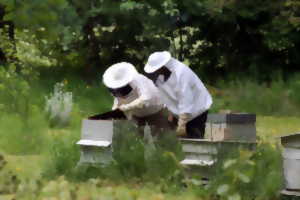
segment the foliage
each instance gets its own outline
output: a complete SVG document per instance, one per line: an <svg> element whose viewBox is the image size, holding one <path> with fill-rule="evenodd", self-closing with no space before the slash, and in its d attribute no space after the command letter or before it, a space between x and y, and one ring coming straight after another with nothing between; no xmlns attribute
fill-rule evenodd
<svg viewBox="0 0 300 200"><path fill-rule="evenodd" d="M86 180L90 178L107 178L113 180L132 180L134 177L140 180L155 181L165 181L169 182L180 181L177 178L181 176L182 170L178 161L183 157L180 145L179 145L174 135L166 135L157 143L147 143L140 137L136 135L137 131L130 123L121 123L121 125L114 136L113 151L113 163L104 166L100 165L78 165L79 157L79 146L75 144L76 142L74 135L63 139L58 138L62 136L55 137L51 143L50 151L48 156L49 160L45 164L43 171L43 176L52 179L59 176L64 176L70 180Z"/></svg>
<svg viewBox="0 0 300 200"><path fill-rule="evenodd" d="M158 182L150 182L154 180L141 181L137 181L132 177L127 177L126 182L121 181L117 179L115 180L99 177L90 178L83 181L75 182L63 176L55 177L51 177L51 180L38 178L21 180L18 184L16 195L17 199L38 199L54 197L68 199L79 199L85 197L99 197L99 195L108 198L117 197L122 197L122 199L133 199L139 197L146 199L152 199L154 195L162 196L167 199L200 199L279 199L278 193L282 183L281 174L281 159L279 155L278 147L265 143L260 143L254 152L244 151L237 151L228 155L224 162L221 163L215 174L207 185L204 188L200 180L196 178L191 179L187 177L190 181L184 180L189 184L183 185L177 185L176 192L165 189L177 184L174 182L164 182L166 177ZM69 172L64 170L65 175L68 176ZM10 181L7 185L14 185ZM63 160L66 162L67 157Z"/></svg>
<svg viewBox="0 0 300 200"><path fill-rule="evenodd" d="M2 154L0 154L0 194L15 193L19 184L19 181L16 175L14 175L12 171L9 170L6 166L7 162Z"/></svg>
<svg viewBox="0 0 300 200"><path fill-rule="evenodd" d="M80 154L79 153L79 149L76 143L78 139L79 138L75 135L70 134L70 135L62 137L61 135L56 135L49 144L49 150L47 154L46 154L48 159L44 164L43 173L42 171L43 177L50 179L55 178L61 175L66 175L64 176L70 177L74 174L75 168L79 159Z"/></svg>
<svg viewBox="0 0 300 200"><path fill-rule="evenodd" d="M200 199L218 198L223 199L236 198L278 199L278 189L282 182L279 154L280 150L276 145L263 143L257 146L257 151L253 153L244 151L228 156L226 167L221 166L212 184L208 187L203 187L200 179L196 178L183 177L182 169L178 162L182 156L175 138L167 134L153 144L138 137L131 131L124 128L120 130L119 149L115 148L115 162L108 168L76 168L79 157L79 146L74 144L79 140L81 119L93 114L99 113L110 109L111 104L108 92L97 84L88 85L81 80L69 79L65 86L73 95L73 109L69 126L62 128L48 128L49 119L44 118L45 96L51 92L53 83L62 80L41 80L37 82L25 81L31 87L28 92L29 116L26 120L18 109L5 107L0 116L0 149L6 153L15 154L33 153L39 155L45 162L42 168L43 178L30 176L17 186L16 199L22 199L65 198L79 199L86 198L113 198L132 199L136 198L149 199ZM240 111L282 115L287 113L284 109L291 109L285 104L280 105L276 110L274 105L283 98L289 102L294 108L298 107L297 93L298 85L296 78L287 83L279 82L268 85L259 85L249 81L245 83L220 84L220 88L213 92L214 98L220 102L225 102L215 110L227 108ZM299 128L298 117L257 117L257 132L265 141L274 143L274 136L297 131ZM25 79L21 76L13 75L13 79L7 79L6 75L0 80L12 86L16 86ZM268 96L272 97L270 103L273 110L258 104L252 104L251 99L256 102L268 103ZM0 104L9 105L12 98L3 99ZM297 109L290 110L288 114L297 113ZM5 184L9 187L16 187L15 183ZM225 185L229 185L227 192L223 193L224 189ZM12 166L22 167L19 161ZM31 158L26 162L37 162ZM14 168L13 175L17 172L23 174ZM38 173L41 170L29 169ZM216 195L219 189L222 195ZM10 175L2 180L9 180ZM10 110L17 110L16 114ZM184 180L187 184L183 185Z"/></svg>
<svg viewBox="0 0 300 200"><path fill-rule="evenodd" d="M73 102L72 92L66 92L64 87L64 83L56 83L54 87L54 90L52 94L48 97L46 97L46 103L45 110L49 116L50 126L65 126L69 123L70 119L70 115L72 110Z"/></svg>
<svg viewBox="0 0 300 200"><path fill-rule="evenodd" d="M11 65L9 70L5 70L3 66L0 67L0 89L1 93L0 100L0 108L1 112L9 113L9 112L21 114L26 120L30 114L30 110L31 104L29 103L30 95L30 87L27 81L16 74L14 70L14 65Z"/></svg>
<svg viewBox="0 0 300 200"><path fill-rule="evenodd" d="M0 127L1 125L0 134L0 149L7 153L14 154L22 154L20 155L27 154L38 153L46 149L44 145L47 143L47 137L44 133L47 129L47 122L41 112L37 107L33 107L30 118L26 119L19 115L15 114L8 114L4 116L0 117Z"/></svg>
<svg viewBox="0 0 300 200"><path fill-rule="evenodd" d="M179 161L183 158L183 154L181 148L181 146L176 139L174 133L162 133L162 136L156 139L154 142L150 139L142 138L136 134L142 131L129 125L122 125L115 130L113 153L113 156L116 162L122 176L126 178L130 178L134 177L148 179L152 181L156 181L161 179L165 179L170 181L180 175L182 169L179 165ZM147 133L145 129L145 134Z"/></svg>
<svg viewBox="0 0 300 200"><path fill-rule="evenodd" d="M216 171L216 175L213 177L212 181L208 186L208 190L212 196L218 196L222 199L264 199L269 198L273 199L278 197L278 192L282 186L281 159L279 148L266 143L262 143L257 146L256 151L251 152L243 150L227 155L227 158Z"/></svg>
<svg viewBox="0 0 300 200"><path fill-rule="evenodd" d="M192 68L201 75L202 79L213 81L217 79L230 78L238 76L251 77L260 81L269 82L277 72L287 78L293 72L299 71L299 59L297 55L300 46L298 34L300 29L299 4L296 0L280 1L232 1L214 0L188 1L168 0L162 2L157 0L147 1L136 1L132 0L120 1L100 0L102 1L89 0L84 2L77 0L48 0L41 2L37 0L33 1L16 1L4 0L0 3L6 7L3 20L14 22L16 34L27 40L31 35L35 38L30 40L31 48L39 48L34 54L41 58L51 61L43 64L54 63L65 68L69 66L80 68L80 72L84 71L88 79L97 77L95 72L102 72L107 67L116 62L127 60L141 68L151 52L158 50L170 50L174 56L189 63ZM18 50L23 45L18 38L16 44L4 44L0 47L5 53L10 54L8 50L14 54L22 53Z"/></svg>
<svg viewBox="0 0 300 200"><path fill-rule="evenodd" d="M298 109L297 109L300 105L298 90L298 81L296 77L287 83L286 83L281 80L275 81L268 85L264 84L259 84L247 79L241 80L231 81L230 83L220 82L217 84L219 88L218 90L210 89L213 96L214 102L212 110L215 112L220 110L224 110L226 109L231 110L234 112L243 112L254 113L264 115L284 115L289 116L293 115L297 116L300 114Z"/></svg>

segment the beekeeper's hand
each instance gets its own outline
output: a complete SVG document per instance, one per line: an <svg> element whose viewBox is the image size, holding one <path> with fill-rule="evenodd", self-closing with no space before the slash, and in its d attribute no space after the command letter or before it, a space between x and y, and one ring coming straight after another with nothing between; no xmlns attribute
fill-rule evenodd
<svg viewBox="0 0 300 200"><path fill-rule="evenodd" d="M117 99L118 98L114 98L113 107L112 105L112 110L115 110L119 108L119 103Z"/></svg>
<svg viewBox="0 0 300 200"><path fill-rule="evenodd" d="M186 132L186 126L178 126L176 130L176 135L180 137L185 137L187 135Z"/></svg>
<svg viewBox="0 0 300 200"><path fill-rule="evenodd" d="M119 108L118 105L114 105L112 108L113 111Z"/></svg>
<svg viewBox="0 0 300 200"><path fill-rule="evenodd" d="M121 105L119 108L121 110L125 112L131 110L139 108L143 108L144 104L144 101L141 99L139 98L137 99L132 102L128 104Z"/></svg>
<svg viewBox="0 0 300 200"><path fill-rule="evenodd" d="M169 114L168 116L168 120L169 122L173 122L174 118L173 114Z"/></svg>
<svg viewBox="0 0 300 200"><path fill-rule="evenodd" d="M188 121L189 118L187 114L181 114L183 115L179 115L178 125L176 130L177 136L187 136L186 129L186 125Z"/></svg>

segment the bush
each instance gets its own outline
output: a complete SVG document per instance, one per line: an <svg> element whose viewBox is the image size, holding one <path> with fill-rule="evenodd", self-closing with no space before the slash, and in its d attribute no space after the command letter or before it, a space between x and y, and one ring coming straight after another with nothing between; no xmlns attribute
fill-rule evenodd
<svg viewBox="0 0 300 200"><path fill-rule="evenodd" d="M183 157L183 153L180 145L174 133L172 132L164 132L157 138L153 140L147 128L141 131L145 131L145 139L137 135L141 130L138 129L129 124L128 125L121 123L115 130L113 152L113 156L121 173L124 178L130 178L135 177L149 180L150 181L156 181L161 179L172 180L181 173L181 169L179 162Z"/></svg>
<svg viewBox="0 0 300 200"><path fill-rule="evenodd" d="M216 170L215 174L207 188L207 191L210 197L217 196L221 199L246 199L275 199L279 197L279 192L283 182L282 178L281 157L277 147L266 143L262 143L257 146L257 150L253 152L245 151L246 150L239 151L237 150L227 157Z"/></svg>
<svg viewBox="0 0 300 200"><path fill-rule="evenodd" d="M29 83L25 79L18 75L15 71L15 67L14 65L10 65L8 71L4 66L0 66L0 94L1 92L0 99L0 110L1 114L0 115L6 113L17 113L21 115L25 120L29 117L30 113L30 105L32 102L30 104L30 87Z"/></svg>
<svg viewBox="0 0 300 200"><path fill-rule="evenodd" d="M113 180L132 180L136 178L140 180L157 181L163 180L170 181L174 181L181 173L181 168L178 162L182 157L181 147L174 134L165 134L158 143L147 143L139 136L137 136L138 130L130 123L123 122L115 131L113 146L113 163L104 166L100 165L85 165L77 166L79 159L79 146L75 144L79 139L74 136L68 135L61 136L57 136L53 139L47 161L44 166L43 173L44 177L51 179L62 175L69 179L76 180L86 180L90 178L107 178Z"/></svg>
<svg viewBox="0 0 300 200"><path fill-rule="evenodd" d="M37 107L33 106L32 109L30 118L27 119L17 114L9 114L5 115L0 118L0 148L7 153L14 154L28 154L39 153L45 149L45 144L47 144L48 138L46 135L46 131L48 127L47 123L43 116L41 111Z"/></svg>
<svg viewBox="0 0 300 200"><path fill-rule="evenodd" d="M51 127L58 126L63 127L69 124L70 120L70 116L72 109L73 103L73 99L72 92L66 92L64 85L64 83L56 83L54 87L54 92L48 97L46 97L46 103L45 110L47 113L49 118L50 124Z"/></svg>
<svg viewBox="0 0 300 200"><path fill-rule="evenodd" d="M254 81L246 80L238 80L227 83L218 83L219 87L222 92L221 94L217 93L212 93L214 97L214 102L212 110L216 111L221 110L228 109L237 112L242 112L255 113L259 115L300 115L299 109L298 108L300 104L297 101L297 82L287 83L279 80L273 82L269 85L264 84L260 84Z"/></svg>
<svg viewBox="0 0 300 200"><path fill-rule="evenodd" d="M63 175L69 178L71 178L74 176L75 168L80 157L79 148L79 146L75 143L79 140L78 139L77 135L71 134L60 134L53 136L50 142L49 149L49 150L46 154L47 159L44 164L42 176L48 179L52 179Z"/></svg>
<svg viewBox="0 0 300 200"><path fill-rule="evenodd" d="M0 155L0 196L3 194L10 194L15 193L17 189L20 182L20 181L17 176L12 173L6 166L7 163L3 155L1 153Z"/></svg>

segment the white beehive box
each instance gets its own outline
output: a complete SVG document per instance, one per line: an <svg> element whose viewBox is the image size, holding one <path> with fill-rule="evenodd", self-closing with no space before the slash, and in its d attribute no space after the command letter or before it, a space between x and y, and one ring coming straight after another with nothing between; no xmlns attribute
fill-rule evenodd
<svg viewBox="0 0 300 200"><path fill-rule="evenodd" d="M207 120L205 134L205 138L211 141L235 141L256 142L256 114L238 113L231 113L229 114L209 114Z"/></svg>
<svg viewBox="0 0 300 200"><path fill-rule="evenodd" d="M81 154L79 164L109 164L112 160L112 148L111 143L112 145L113 131L113 120L94 120L84 119L83 121L82 119L81 139L76 143L81 146Z"/></svg>
<svg viewBox="0 0 300 200"><path fill-rule="evenodd" d="M182 145L182 149L185 154L185 158L181 162L181 164L188 167L189 172L196 175L200 175L204 178L209 178L214 172L215 167L217 163L223 160L225 155L232 152L233 150L240 149L255 150L256 142L250 142L228 141L214 141L206 139L180 139Z"/></svg>
<svg viewBox="0 0 300 200"><path fill-rule="evenodd" d="M281 139L281 143L283 147L283 153L282 151L283 161L283 171L285 183L285 188L288 190L293 191L297 191L299 196L300 196L300 133L297 133L293 134L280 137Z"/></svg>
<svg viewBox="0 0 300 200"><path fill-rule="evenodd" d="M214 164L216 159L217 151L217 147L215 144L208 140L204 139L180 139L182 145L182 149L185 154L185 158L181 163L181 164L186 165L209 166L210 166Z"/></svg>

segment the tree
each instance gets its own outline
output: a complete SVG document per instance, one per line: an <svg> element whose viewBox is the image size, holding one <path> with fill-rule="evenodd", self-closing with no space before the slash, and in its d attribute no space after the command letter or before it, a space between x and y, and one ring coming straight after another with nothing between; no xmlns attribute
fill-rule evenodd
<svg viewBox="0 0 300 200"><path fill-rule="evenodd" d="M300 58L296 55L300 49L300 38L298 37L300 28L300 19L299 15L300 5L298 0L271 0L267 1L255 0L236 1L232 0L184 0L167 0L163 1L155 0L144 1L132 0L89 0L85 1L75 0L17 0L2 0L8 11L1 17L6 21L11 21L15 30L29 30L28 34L36 35L36 44L44 55L57 60L62 69L76 71L80 73L84 72L86 79L99 79L99 74L112 64L124 60L132 63L139 68L143 67L150 53L159 50L170 50L173 56L186 61L202 78L212 81L219 79L239 77L251 77L260 81L271 81L276 72L287 78L293 72L299 71Z"/></svg>

